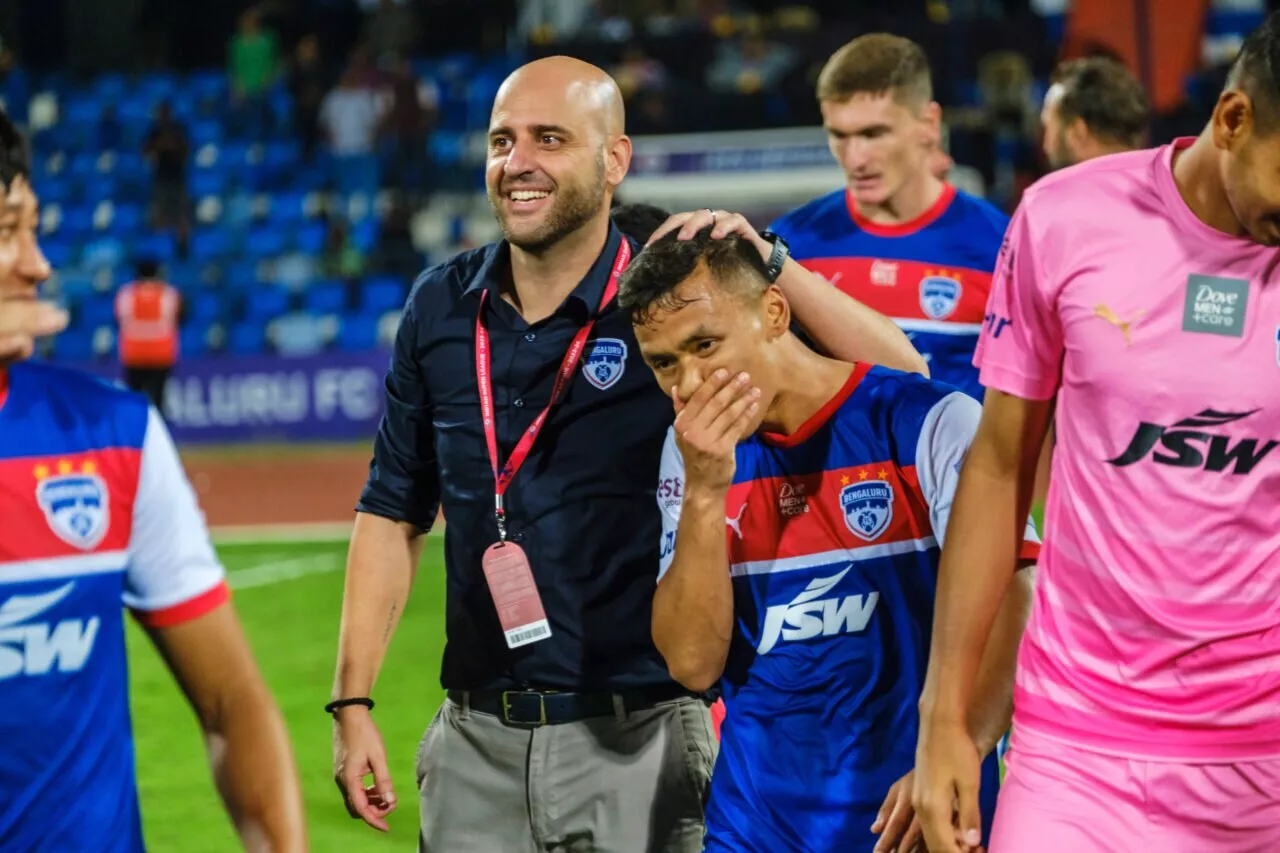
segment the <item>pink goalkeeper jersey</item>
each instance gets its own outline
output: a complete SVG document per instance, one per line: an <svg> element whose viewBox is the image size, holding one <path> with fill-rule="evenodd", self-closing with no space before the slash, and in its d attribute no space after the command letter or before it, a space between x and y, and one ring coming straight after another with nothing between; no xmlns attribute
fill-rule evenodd
<svg viewBox="0 0 1280 853"><path fill-rule="evenodd" d="M1172 181L1172 157L1193 142L1182 138L1168 147L1096 159L1045 178L1027 192L1010 226L999 260L975 361L984 386L1029 399L1057 398L1057 431L1035 603L1020 653L1013 724L1104 752L1183 761L1231 761L1280 756L1280 363L1280 252L1212 230L1193 215Z"/></svg>

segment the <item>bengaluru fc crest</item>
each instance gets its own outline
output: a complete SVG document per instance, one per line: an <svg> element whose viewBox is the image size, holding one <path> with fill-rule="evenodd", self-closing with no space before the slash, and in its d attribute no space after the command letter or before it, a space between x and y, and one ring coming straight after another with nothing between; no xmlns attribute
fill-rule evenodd
<svg viewBox="0 0 1280 853"><path fill-rule="evenodd" d="M920 304L925 317L932 320L944 320L956 311L962 292L962 287L958 279L939 273L927 274L921 281L919 287Z"/></svg>
<svg viewBox="0 0 1280 853"><path fill-rule="evenodd" d="M892 520L894 495L892 486L888 482L881 480L870 480L849 484L840 491L840 500L847 526L857 536L867 541L872 541L881 535L887 528Z"/></svg>
<svg viewBox="0 0 1280 853"><path fill-rule="evenodd" d="M601 338L594 341L590 350L585 357L583 365L583 373L588 382L598 389L605 390L611 387L621 379L625 371L625 364L627 356L627 345L623 340L611 338Z"/></svg>
<svg viewBox="0 0 1280 853"><path fill-rule="evenodd" d="M36 499L54 533L67 543L86 551L92 550L102 541L109 527L109 495L105 481L98 475L91 462L86 462L78 472L66 461L57 464L55 472L45 465L36 466Z"/></svg>

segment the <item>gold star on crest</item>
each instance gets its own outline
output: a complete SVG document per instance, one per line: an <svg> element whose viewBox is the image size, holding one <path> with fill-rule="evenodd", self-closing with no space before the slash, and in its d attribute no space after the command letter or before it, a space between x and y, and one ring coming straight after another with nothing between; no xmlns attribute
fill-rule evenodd
<svg viewBox="0 0 1280 853"><path fill-rule="evenodd" d="M859 471L859 480L864 481L869 477L866 471Z"/></svg>
<svg viewBox="0 0 1280 853"><path fill-rule="evenodd" d="M59 474L69 474L73 472L74 467L70 461L64 459L57 462L57 470Z"/></svg>
<svg viewBox="0 0 1280 853"><path fill-rule="evenodd" d="M81 470L84 474L91 475L97 473L96 463L91 460L87 460L81 465Z"/></svg>
<svg viewBox="0 0 1280 853"><path fill-rule="evenodd" d="M889 475L887 471L882 468L879 472L879 478L883 480L887 480Z"/></svg>
<svg viewBox="0 0 1280 853"><path fill-rule="evenodd" d="M48 466L41 464L37 464L33 470L34 476L38 479L43 479L48 477L50 472Z"/></svg>
<svg viewBox="0 0 1280 853"><path fill-rule="evenodd" d="M841 478L841 485L848 485L850 482L850 477L847 475L843 475Z"/></svg>

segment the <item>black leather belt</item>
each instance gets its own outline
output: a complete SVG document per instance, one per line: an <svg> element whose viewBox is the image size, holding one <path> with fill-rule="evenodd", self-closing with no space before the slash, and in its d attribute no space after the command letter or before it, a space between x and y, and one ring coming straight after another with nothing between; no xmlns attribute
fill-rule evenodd
<svg viewBox="0 0 1280 853"><path fill-rule="evenodd" d="M664 686L621 691L614 693L585 693L525 690L489 690L475 691L447 690L448 698L473 710L498 717L508 724L536 726L574 722L595 717L615 716L614 696L620 697L624 712L628 713L648 709L658 704L692 696L689 691L677 685Z"/></svg>

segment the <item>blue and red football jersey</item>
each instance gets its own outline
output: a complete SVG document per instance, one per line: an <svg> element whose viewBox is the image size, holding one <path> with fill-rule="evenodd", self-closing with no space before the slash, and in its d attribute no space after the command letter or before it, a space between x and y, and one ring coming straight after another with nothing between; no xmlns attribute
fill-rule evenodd
<svg viewBox="0 0 1280 853"><path fill-rule="evenodd" d="M896 321L927 360L932 378L949 383L982 401L984 393L972 361L986 306L994 266L1009 219L988 202L947 185L935 205L914 221L893 226L878 225L859 216L845 188L825 195L780 217L769 228L786 239L796 260L863 303Z"/></svg>
<svg viewBox="0 0 1280 853"><path fill-rule="evenodd" d="M708 851L758 852L830 850L870 853L876 840L869 829L890 786L914 767L920 697L928 662L939 556L961 466L980 419L981 405L956 389L913 374L859 365L837 397L792 436L757 435L737 446L735 479L726 499L726 534L733 589L735 630L721 685L726 709L706 814ZM658 498L664 521L661 573L667 572L675 556L685 468L671 433L663 457ZM996 756L984 762L981 793L984 828L989 831L999 782ZM1034 527L1029 521L1023 555L1032 559L1040 548Z"/></svg>
<svg viewBox="0 0 1280 853"><path fill-rule="evenodd" d="M164 628L204 614L228 600L224 572L213 551L195 498L163 421L143 397L73 371L35 362L9 367L7 395L0 390L0 698L0 851L91 850L106 853L137 853L144 850L136 791L122 610L128 606L143 623Z"/></svg>

